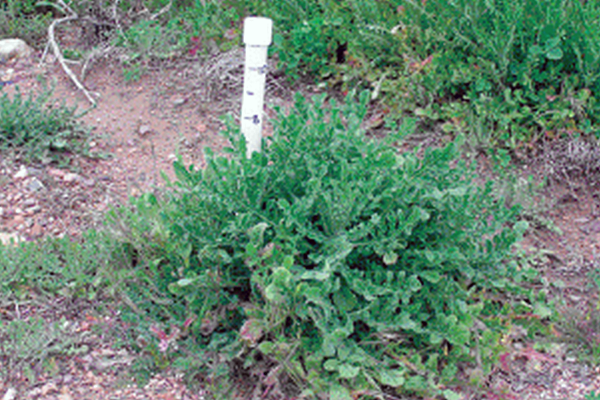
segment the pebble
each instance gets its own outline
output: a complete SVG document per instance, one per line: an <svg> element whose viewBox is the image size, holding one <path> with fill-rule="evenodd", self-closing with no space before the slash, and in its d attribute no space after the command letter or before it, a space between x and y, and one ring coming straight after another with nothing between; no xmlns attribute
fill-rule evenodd
<svg viewBox="0 0 600 400"><path fill-rule="evenodd" d="M49 175L62 179L66 174L66 172L62 170L54 168L49 168L47 172L48 172Z"/></svg>
<svg viewBox="0 0 600 400"><path fill-rule="evenodd" d="M29 214L33 214L37 213L41 211L41 207L38 205L34 205L30 207L25 211Z"/></svg>
<svg viewBox="0 0 600 400"><path fill-rule="evenodd" d="M31 191L38 191L44 188L44 185L35 177L31 179L31 181L27 184L27 188Z"/></svg>
<svg viewBox="0 0 600 400"><path fill-rule="evenodd" d="M182 105L186 102L186 98L181 97L177 97L172 100L172 104L175 106L179 106Z"/></svg>
<svg viewBox="0 0 600 400"><path fill-rule="evenodd" d="M81 178L78 174L74 173L68 173L63 176L63 181L68 183L81 180Z"/></svg>
<svg viewBox="0 0 600 400"><path fill-rule="evenodd" d="M24 217L21 215L17 215L13 217L10 223L10 225L19 225L23 223L24 221Z"/></svg>
<svg viewBox="0 0 600 400"><path fill-rule="evenodd" d="M9 388L5 393L2 399L3 400L14 400L16 397L17 393L16 389L12 388Z"/></svg>
<svg viewBox="0 0 600 400"><path fill-rule="evenodd" d="M21 179L25 178L29 176L29 173L27 169L24 165L21 165L18 172L16 174L15 172L14 178L17 179Z"/></svg>
<svg viewBox="0 0 600 400"><path fill-rule="evenodd" d="M138 133L142 136L143 136L151 132L151 127L148 125L140 125L139 130L138 128Z"/></svg>

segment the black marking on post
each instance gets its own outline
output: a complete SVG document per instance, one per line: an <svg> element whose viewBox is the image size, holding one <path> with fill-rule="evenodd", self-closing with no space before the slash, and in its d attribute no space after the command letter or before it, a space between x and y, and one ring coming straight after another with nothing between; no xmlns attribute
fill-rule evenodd
<svg viewBox="0 0 600 400"><path fill-rule="evenodd" d="M258 67L249 67L250 72L251 71L255 71L259 73L260 74L266 74L268 67L266 64L265 65Z"/></svg>
<svg viewBox="0 0 600 400"><path fill-rule="evenodd" d="M254 115L249 117L244 117L245 120L251 120L253 124L260 124L260 119L258 115Z"/></svg>

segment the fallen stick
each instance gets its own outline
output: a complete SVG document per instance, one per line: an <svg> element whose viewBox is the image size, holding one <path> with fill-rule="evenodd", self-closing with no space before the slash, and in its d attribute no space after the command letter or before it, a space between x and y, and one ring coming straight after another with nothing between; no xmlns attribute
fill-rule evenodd
<svg viewBox="0 0 600 400"><path fill-rule="evenodd" d="M48 29L49 42L55 56L56 57L65 73L66 73L76 86L77 88L81 90L93 106L96 106L96 102L88 90L87 90L68 66L64 58L61 53L60 49L55 39L54 31L56 26L61 23L77 19L80 18L75 14L66 17L54 20L50 25Z"/></svg>

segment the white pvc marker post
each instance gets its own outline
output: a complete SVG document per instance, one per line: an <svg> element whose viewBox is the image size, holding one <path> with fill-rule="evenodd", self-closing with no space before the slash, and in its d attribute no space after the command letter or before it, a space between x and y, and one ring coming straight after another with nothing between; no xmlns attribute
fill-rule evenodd
<svg viewBox="0 0 600 400"><path fill-rule="evenodd" d="M272 39L272 19L260 17L247 17L244 22L243 40L245 45L245 65L241 117L241 130L245 137L247 148L247 157L251 158L252 152L261 152L263 110L267 65L267 51Z"/></svg>

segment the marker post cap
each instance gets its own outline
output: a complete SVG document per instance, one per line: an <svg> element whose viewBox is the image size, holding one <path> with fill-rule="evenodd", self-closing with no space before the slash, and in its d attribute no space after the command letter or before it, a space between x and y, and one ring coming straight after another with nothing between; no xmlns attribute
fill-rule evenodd
<svg viewBox="0 0 600 400"><path fill-rule="evenodd" d="M244 27L243 38L244 44L252 46L268 46L271 44L272 36L272 19L261 17L247 17L244 21Z"/></svg>

